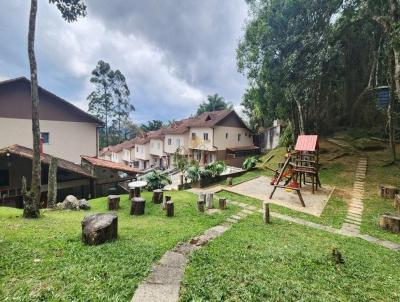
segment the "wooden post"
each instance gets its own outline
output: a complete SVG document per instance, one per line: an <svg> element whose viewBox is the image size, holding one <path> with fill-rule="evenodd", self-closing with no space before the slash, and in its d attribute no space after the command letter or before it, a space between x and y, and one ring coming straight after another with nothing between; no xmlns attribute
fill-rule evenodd
<svg viewBox="0 0 400 302"><path fill-rule="evenodd" d="M206 204L208 209L212 209L213 207L213 193L210 193L206 195Z"/></svg>
<svg viewBox="0 0 400 302"><path fill-rule="evenodd" d="M136 215L136 216L140 215L144 215L145 209L145 199L140 197L134 197L131 201L131 206L130 215Z"/></svg>
<svg viewBox="0 0 400 302"><path fill-rule="evenodd" d="M173 217L174 215L174 204L172 200L171 200L166 203L166 216L169 217Z"/></svg>
<svg viewBox="0 0 400 302"><path fill-rule="evenodd" d="M204 199L199 198L199 200L197 202L198 211L200 212L204 212L205 208L205 203Z"/></svg>
<svg viewBox="0 0 400 302"><path fill-rule="evenodd" d="M265 224L269 224L270 222L270 218L269 203L264 201L263 204L263 220Z"/></svg>
<svg viewBox="0 0 400 302"><path fill-rule="evenodd" d="M167 202L171 200L171 196L168 196L168 195L164 197L163 201L161 206L164 211L166 208L166 206Z"/></svg>
<svg viewBox="0 0 400 302"><path fill-rule="evenodd" d="M118 195L109 195L108 198L108 210L118 210L120 207L119 202L120 204L120 196Z"/></svg>
<svg viewBox="0 0 400 302"><path fill-rule="evenodd" d="M231 177L227 177L227 184L228 186L232 186L233 184L233 178Z"/></svg>
<svg viewBox="0 0 400 302"><path fill-rule="evenodd" d="M203 200L205 203L206 199L206 193L199 193L199 200Z"/></svg>
<svg viewBox="0 0 400 302"><path fill-rule="evenodd" d="M163 201L163 191L160 189L155 189L157 190L153 190L153 193L152 200L154 204L161 204Z"/></svg>
<svg viewBox="0 0 400 302"><path fill-rule="evenodd" d="M396 194L395 197L394 204L395 202L395 207L397 210L397 214L400 215L400 195L398 194Z"/></svg>
<svg viewBox="0 0 400 302"><path fill-rule="evenodd" d="M139 187L134 187L134 197L141 197L141 188Z"/></svg>
<svg viewBox="0 0 400 302"><path fill-rule="evenodd" d="M219 198L219 209L221 210L225 210L226 208L226 198Z"/></svg>

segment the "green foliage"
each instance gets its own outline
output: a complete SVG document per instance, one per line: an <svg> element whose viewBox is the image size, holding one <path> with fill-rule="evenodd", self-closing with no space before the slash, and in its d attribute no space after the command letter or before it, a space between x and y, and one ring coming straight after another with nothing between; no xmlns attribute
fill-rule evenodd
<svg viewBox="0 0 400 302"><path fill-rule="evenodd" d="M143 124L139 127L144 131L146 132L150 131L153 131L161 129L163 126L163 122L159 120L151 120L153 121L148 121L148 124Z"/></svg>
<svg viewBox="0 0 400 302"><path fill-rule="evenodd" d="M278 146L279 147L286 147L293 146L294 144L294 135L293 131L292 124L289 122L281 135L279 139Z"/></svg>
<svg viewBox="0 0 400 302"><path fill-rule="evenodd" d="M215 94L213 95L208 95L207 97L207 101L203 101L199 106L197 110L197 115L199 115L205 112L216 111L226 109L232 109L232 104L229 103L225 101L223 97L218 95L219 94Z"/></svg>
<svg viewBox="0 0 400 302"><path fill-rule="evenodd" d="M201 171L198 165L191 165L187 167L186 172L186 177L193 183L198 182L201 176Z"/></svg>
<svg viewBox="0 0 400 302"><path fill-rule="evenodd" d="M249 170L255 168L258 162L259 164L260 160L257 156L252 156L247 158L246 159L243 163L242 168L245 170Z"/></svg>
<svg viewBox="0 0 400 302"><path fill-rule="evenodd" d="M129 301L132 297L134 290L148 275L154 262L158 261L166 251L170 250L179 242L183 242L220 223L239 209L231 204L226 211L209 215L199 215L195 206L197 196L188 192L172 192L168 193L174 202L176 216L172 219L167 217L160 207L151 202L152 192L143 192L141 196L147 200L145 215L133 218L129 215L130 203L128 195L121 195L120 208L118 212L118 237L116 241L93 247L83 245L81 241L81 222L84 216L95 213L107 213L107 198L90 199L91 212L73 211L44 211L41 220L24 220L21 216L22 210L0 206L0 273L1 271L0 301ZM130 265L121 265L122 259Z"/></svg>
<svg viewBox="0 0 400 302"><path fill-rule="evenodd" d="M173 155L173 160L174 166L178 168L179 171L183 173L189 165L187 157L182 154L182 148L177 148Z"/></svg>
<svg viewBox="0 0 400 302"><path fill-rule="evenodd" d="M110 134L119 137L119 142L123 139L124 133L123 125L128 121L130 113L135 110L134 106L130 103L130 92L124 76L119 70L112 70L109 64L101 60L100 60L92 73L90 81L95 86L95 90L86 98L89 100L89 112L92 113L105 123L104 131L100 131L101 137L100 136L101 146L108 146L110 143Z"/></svg>
<svg viewBox="0 0 400 302"><path fill-rule="evenodd" d="M49 0L49 3L54 4L55 4L57 8L61 13L62 16L68 23L76 21L79 17L85 17L86 15L86 6L83 0Z"/></svg>
<svg viewBox="0 0 400 302"><path fill-rule="evenodd" d="M212 163L207 165L204 170L206 174L203 176L207 176L207 174L209 174L213 177L218 176L226 169L226 163L223 161L216 161Z"/></svg>
<svg viewBox="0 0 400 302"><path fill-rule="evenodd" d="M146 176L147 185L147 189L150 191L157 189L161 189L165 186L169 184L171 184L171 180L169 176L166 174L156 170L155 170L151 172Z"/></svg>

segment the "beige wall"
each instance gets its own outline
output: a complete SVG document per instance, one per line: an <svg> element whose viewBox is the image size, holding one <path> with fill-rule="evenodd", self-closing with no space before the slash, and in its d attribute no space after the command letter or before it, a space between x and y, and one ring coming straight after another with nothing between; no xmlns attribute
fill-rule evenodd
<svg viewBox="0 0 400 302"><path fill-rule="evenodd" d="M149 144L148 143L144 145L137 145L135 146L139 149L136 150L136 159L146 160L150 160L149 148Z"/></svg>
<svg viewBox="0 0 400 302"><path fill-rule="evenodd" d="M189 135L189 148L195 149L206 150L214 150L213 145L213 130L214 129L210 128L194 127L196 128L190 128ZM208 133L208 140L204 140L204 133ZM193 141L192 136L193 132L194 133L196 134L196 137Z"/></svg>
<svg viewBox="0 0 400 302"><path fill-rule="evenodd" d="M44 144L44 152L76 163L80 163L80 155L95 156L97 151L96 136L96 124L92 124L83 122L51 121L41 119L40 124L41 132L50 132L49 144ZM26 119L0 118L0 149L14 144L18 144L27 147L32 148L31 120Z"/></svg>
<svg viewBox="0 0 400 302"><path fill-rule="evenodd" d="M247 129L243 128L232 127L216 126L214 129L214 145L220 150L224 150L230 147L236 147L253 146L253 140L250 133ZM241 134L239 142L238 138L238 134ZM226 138L226 134L229 136Z"/></svg>
<svg viewBox="0 0 400 302"><path fill-rule="evenodd" d="M151 139L149 145L150 143L150 146L149 151L151 155L156 155L160 157L162 157L164 154L164 141L159 139Z"/></svg>
<svg viewBox="0 0 400 302"><path fill-rule="evenodd" d="M184 134L168 134L165 136L164 143L164 151L167 153L174 154L177 149L177 148L181 147L181 153L183 154L187 154L188 152L188 144L189 132L188 132ZM169 139L171 140L171 145L167 144ZM179 140L179 144L178 146L178 141L176 140Z"/></svg>

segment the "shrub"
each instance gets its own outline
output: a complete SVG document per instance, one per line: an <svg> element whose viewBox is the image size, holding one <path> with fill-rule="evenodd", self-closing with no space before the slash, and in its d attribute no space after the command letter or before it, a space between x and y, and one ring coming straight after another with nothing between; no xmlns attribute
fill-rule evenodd
<svg viewBox="0 0 400 302"><path fill-rule="evenodd" d="M281 135L279 139L278 146L279 147L286 147L286 148L293 145L294 143L294 138L292 125L289 121L286 127Z"/></svg>
<svg viewBox="0 0 400 302"><path fill-rule="evenodd" d="M205 167L205 171L208 171L211 175L213 177L218 176L226 169L226 165L225 162L221 161L217 161L210 164Z"/></svg>
<svg viewBox="0 0 400 302"><path fill-rule="evenodd" d="M186 170L186 175L189 180L194 183L195 182L199 181L201 173L201 171L198 165L191 165L193 166L189 166Z"/></svg>
<svg viewBox="0 0 400 302"><path fill-rule="evenodd" d="M161 189L165 186L169 184L171 184L171 180L167 174L163 174L156 170L151 172L146 176L147 185L147 189L150 191L157 189Z"/></svg>
<svg viewBox="0 0 400 302"><path fill-rule="evenodd" d="M260 162L259 158L255 156L250 156L252 157L245 158L247 159L243 162L242 169L247 170L249 170L255 168L257 164L258 163Z"/></svg>

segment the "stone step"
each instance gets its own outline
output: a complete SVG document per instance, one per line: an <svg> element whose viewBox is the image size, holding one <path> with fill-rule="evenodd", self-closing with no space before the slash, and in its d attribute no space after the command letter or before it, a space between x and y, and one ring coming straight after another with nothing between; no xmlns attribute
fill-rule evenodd
<svg viewBox="0 0 400 302"><path fill-rule="evenodd" d="M361 221L351 220L353 219L347 218L345 219L345 223L347 223L354 224L359 226L361 223Z"/></svg>

